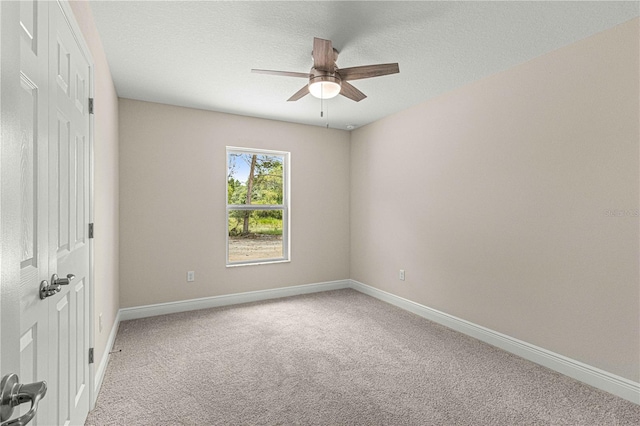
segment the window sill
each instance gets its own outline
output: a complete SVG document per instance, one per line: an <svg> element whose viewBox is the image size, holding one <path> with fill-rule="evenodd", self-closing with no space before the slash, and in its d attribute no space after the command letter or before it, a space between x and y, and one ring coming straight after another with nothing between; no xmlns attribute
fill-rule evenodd
<svg viewBox="0 0 640 426"><path fill-rule="evenodd" d="M247 266L266 265L271 264L286 263L290 263L290 259L280 259L276 260L269 260L247 263L239 263L227 264L226 266L227 268L231 268Z"/></svg>

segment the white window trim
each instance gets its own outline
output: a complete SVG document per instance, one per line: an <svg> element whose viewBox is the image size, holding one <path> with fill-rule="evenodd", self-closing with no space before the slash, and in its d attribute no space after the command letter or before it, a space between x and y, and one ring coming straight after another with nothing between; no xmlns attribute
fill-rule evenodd
<svg viewBox="0 0 640 426"><path fill-rule="evenodd" d="M290 197L291 167L290 152L282 151L240 147L227 146L225 153L225 198L226 212L225 216L226 254L226 267L248 266L281 263L287 263L291 261L290 244ZM227 182L229 166L228 161L230 153L283 156L283 203L280 205L229 205L228 202L228 187ZM283 233L282 237L283 247L283 257L234 262L229 262L229 231L228 227L230 210L270 210L273 209L279 209L283 210Z"/></svg>

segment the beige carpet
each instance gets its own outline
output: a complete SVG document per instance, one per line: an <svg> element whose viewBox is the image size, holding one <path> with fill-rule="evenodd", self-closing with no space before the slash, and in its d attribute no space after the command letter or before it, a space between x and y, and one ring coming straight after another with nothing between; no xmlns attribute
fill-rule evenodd
<svg viewBox="0 0 640 426"><path fill-rule="evenodd" d="M640 406L596 389L353 290L341 290L290 298L121 322L114 348L123 350L111 356L95 410L90 413L86 425L424 425L640 425Z"/></svg>

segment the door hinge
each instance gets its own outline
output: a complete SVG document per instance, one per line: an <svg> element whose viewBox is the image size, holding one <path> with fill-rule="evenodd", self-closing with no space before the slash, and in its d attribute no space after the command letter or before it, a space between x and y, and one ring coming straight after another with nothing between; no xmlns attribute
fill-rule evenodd
<svg viewBox="0 0 640 426"><path fill-rule="evenodd" d="M93 364L94 362L94 348L89 348L89 364Z"/></svg>
<svg viewBox="0 0 640 426"><path fill-rule="evenodd" d="M88 231L89 235L88 237L91 239L95 238L94 237L94 223L89 223L89 227Z"/></svg>
<svg viewBox="0 0 640 426"><path fill-rule="evenodd" d="M89 114L94 114L94 98L89 98L88 108L89 110Z"/></svg>

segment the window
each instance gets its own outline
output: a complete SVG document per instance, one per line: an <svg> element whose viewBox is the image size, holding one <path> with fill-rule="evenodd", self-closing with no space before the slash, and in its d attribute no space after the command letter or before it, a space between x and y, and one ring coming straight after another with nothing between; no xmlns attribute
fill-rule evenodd
<svg viewBox="0 0 640 426"><path fill-rule="evenodd" d="M227 205L226 209L227 229L227 266L289 261L289 153L254 149L227 147Z"/></svg>

